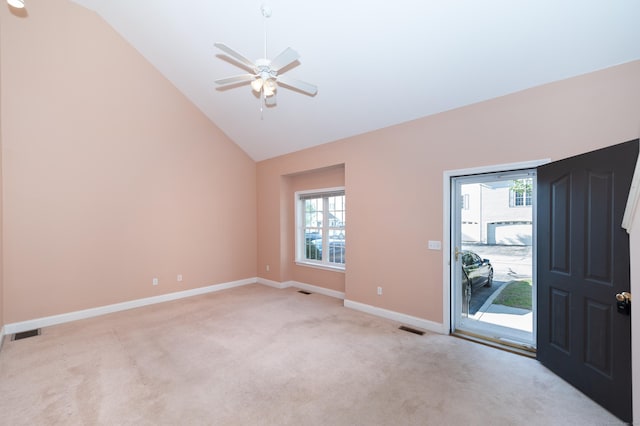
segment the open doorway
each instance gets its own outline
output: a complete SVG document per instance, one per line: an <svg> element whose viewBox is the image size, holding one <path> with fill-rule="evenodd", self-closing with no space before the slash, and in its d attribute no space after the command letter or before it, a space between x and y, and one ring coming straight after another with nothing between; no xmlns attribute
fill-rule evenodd
<svg viewBox="0 0 640 426"><path fill-rule="evenodd" d="M451 242L453 254L451 264L452 332L516 347L535 352L535 282L534 278L535 192L535 169L512 171L451 177Z"/></svg>

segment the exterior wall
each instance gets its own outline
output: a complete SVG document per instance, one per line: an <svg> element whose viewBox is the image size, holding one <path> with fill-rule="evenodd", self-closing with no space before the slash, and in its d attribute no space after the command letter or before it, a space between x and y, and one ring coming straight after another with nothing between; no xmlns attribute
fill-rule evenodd
<svg viewBox="0 0 640 426"><path fill-rule="evenodd" d="M204 286L256 277L256 196L255 163L229 139L96 14L65 0L30 1L26 19L13 14L7 6L0 7L1 102L4 196L4 321L10 323ZM159 286L152 286L152 277L159 278ZM177 282L177 274L183 274L184 281Z"/></svg>
<svg viewBox="0 0 640 426"><path fill-rule="evenodd" d="M344 163L349 219L347 223L348 249L345 288L346 299L436 322L443 323L443 253L427 249L427 240L441 240L443 235L442 179L444 171L549 158L555 160L637 138L640 127L640 60L627 64L546 85L395 126L264 161L258 163L258 257L260 265L273 261L274 253L281 253L280 231L294 226L293 222L281 220L277 201L282 177L294 173ZM267 273L259 267L260 277L281 281L282 269ZM473 155L462 155L471 143L484 147ZM376 296L376 286L384 287L383 296Z"/></svg>
<svg viewBox="0 0 640 426"><path fill-rule="evenodd" d="M462 237L464 242L478 242L490 244L523 245L532 245L532 206L522 206L514 207L510 206L510 181L500 182L466 184L461 186L462 195L468 199L468 208L462 210Z"/></svg>

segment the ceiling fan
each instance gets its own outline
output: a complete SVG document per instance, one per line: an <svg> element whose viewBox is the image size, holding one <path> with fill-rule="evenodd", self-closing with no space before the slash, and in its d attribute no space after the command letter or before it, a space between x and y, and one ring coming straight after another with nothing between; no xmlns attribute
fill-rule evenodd
<svg viewBox="0 0 640 426"><path fill-rule="evenodd" d="M237 65L251 72L222 79L215 80L216 84L226 86L249 82L253 90L263 99L266 106L275 106L276 102L275 94L279 84L311 96L315 96L318 90L317 86L279 74L279 72L286 72L285 68L297 61L301 57L296 51L289 47L282 52L272 60L267 59L266 44L266 18L271 17L271 10L263 5L260 10L265 18L265 36L264 57L253 62L240 53L223 43L217 42L213 44L232 58Z"/></svg>

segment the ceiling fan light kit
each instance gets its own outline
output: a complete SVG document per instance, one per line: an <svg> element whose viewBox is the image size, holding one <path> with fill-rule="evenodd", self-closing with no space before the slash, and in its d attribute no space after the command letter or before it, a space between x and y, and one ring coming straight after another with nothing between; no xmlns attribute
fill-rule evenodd
<svg viewBox="0 0 640 426"><path fill-rule="evenodd" d="M25 6L25 4L23 0L7 0L7 2L11 7L18 8L24 8Z"/></svg>
<svg viewBox="0 0 640 426"><path fill-rule="evenodd" d="M284 86L314 97L318 89L315 85L286 77L277 73L295 62L301 57L296 51L289 47L272 60L267 59L266 36L266 19L270 17L272 13L271 9L265 5L261 5L261 12L265 20L264 57L252 62L243 55L223 43L217 42L214 45L228 55L239 67L251 70L252 73L243 74L221 79L215 80L216 85L226 86L250 82L251 89L258 94L262 103L267 106L275 106L276 102L275 97L279 83Z"/></svg>

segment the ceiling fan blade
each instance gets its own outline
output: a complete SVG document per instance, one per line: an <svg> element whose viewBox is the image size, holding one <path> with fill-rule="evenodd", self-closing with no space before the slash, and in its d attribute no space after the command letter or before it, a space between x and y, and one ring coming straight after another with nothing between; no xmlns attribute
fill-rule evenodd
<svg viewBox="0 0 640 426"><path fill-rule="evenodd" d="M255 75L251 74L241 74L243 75L239 75L226 78L220 79L213 81L217 84L221 85L225 85L244 82L251 81L255 79Z"/></svg>
<svg viewBox="0 0 640 426"><path fill-rule="evenodd" d="M277 81L283 85L297 90L305 93L311 96L316 96L318 89L315 85L298 80L287 77L281 76L277 76Z"/></svg>
<svg viewBox="0 0 640 426"><path fill-rule="evenodd" d="M226 53L240 63L251 69L255 69L255 64L240 53L224 44L224 43L217 42L213 44L218 48Z"/></svg>
<svg viewBox="0 0 640 426"><path fill-rule="evenodd" d="M271 61L270 66L271 70L277 71L289 65L299 59L300 55L296 51L291 48L287 48Z"/></svg>

